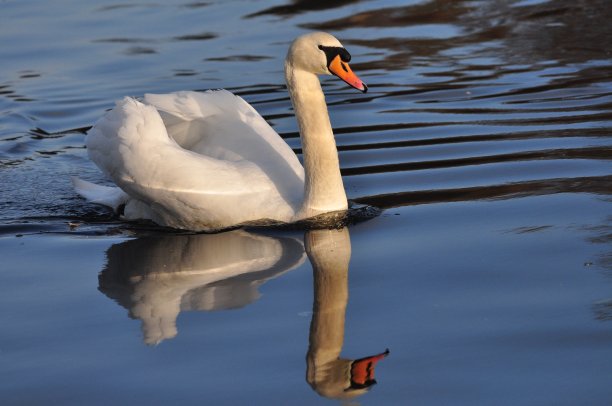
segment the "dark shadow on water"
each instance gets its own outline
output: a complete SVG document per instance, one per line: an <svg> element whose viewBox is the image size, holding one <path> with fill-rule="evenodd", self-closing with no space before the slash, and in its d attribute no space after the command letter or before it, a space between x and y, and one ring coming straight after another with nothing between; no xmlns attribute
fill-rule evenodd
<svg viewBox="0 0 612 406"><path fill-rule="evenodd" d="M234 55L223 57L210 57L205 59L207 61L233 62L255 62L268 59L274 59L268 56L262 55L255 55L241 54L239 55Z"/></svg>
<svg viewBox="0 0 612 406"><path fill-rule="evenodd" d="M133 46L124 50L123 53L126 55L143 55L154 54L158 52L153 48L138 46Z"/></svg>
<svg viewBox="0 0 612 406"><path fill-rule="evenodd" d="M203 33L191 34L183 35L172 38L177 41L205 41L214 39L218 37L218 34L209 32L201 32Z"/></svg>
<svg viewBox="0 0 612 406"><path fill-rule="evenodd" d="M284 17L290 17L299 14L312 11L319 11L342 7L351 4L359 3L362 0L291 0L290 4L271 7L265 9L245 16L245 18L250 18L267 15L274 15Z"/></svg>
<svg viewBox="0 0 612 406"><path fill-rule="evenodd" d="M563 193L588 193L604 195L609 195L612 182L612 176L603 176L601 177L591 177L567 179L550 179L539 181L530 181L491 186L429 191L420 191L385 194L356 198L356 202L374 206L384 209L403 206L466 201L472 201L488 199L507 199Z"/></svg>
<svg viewBox="0 0 612 406"><path fill-rule="evenodd" d="M401 171L408 171L445 168L467 166L492 164L497 163L539 160L580 159L612 160L612 148L600 147L594 147L592 148L569 149L553 150L545 150L487 156L469 157L453 159L448 159L432 161L423 161L392 164L386 164L366 167L342 168L342 175L347 176L381 173L387 173Z"/></svg>

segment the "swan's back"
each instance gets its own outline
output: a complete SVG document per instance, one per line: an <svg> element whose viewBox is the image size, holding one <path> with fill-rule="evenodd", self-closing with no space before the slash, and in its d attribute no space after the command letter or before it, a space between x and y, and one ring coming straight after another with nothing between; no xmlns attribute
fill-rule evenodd
<svg viewBox="0 0 612 406"><path fill-rule="evenodd" d="M241 98L226 91L182 92L163 95L146 94L143 103L125 97L89 131L86 141L90 157L130 198L124 210L127 218L149 218L162 225L193 230L212 230L261 219L291 221L303 199L304 171L293 151L253 108Z"/></svg>

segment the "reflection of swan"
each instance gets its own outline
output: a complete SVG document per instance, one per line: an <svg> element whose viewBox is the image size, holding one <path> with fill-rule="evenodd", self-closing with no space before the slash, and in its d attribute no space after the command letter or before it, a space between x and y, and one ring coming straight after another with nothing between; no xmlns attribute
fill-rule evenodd
<svg viewBox="0 0 612 406"><path fill-rule="evenodd" d="M300 265L305 258L304 247L312 264L314 281L313 317L311 322L307 360L307 381L317 393L327 397L348 398L363 394L374 382L374 367L388 352L355 360L340 357L344 339L345 314L348 298L348 269L351 251L348 229L339 230L311 230L306 233L304 244L294 238L257 235L241 230L237 230L220 234L151 236L127 241L111 246L107 252L107 263L99 278L99 290L129 310L130 316L141 320L145 344L155 344L177 335L176 320L181 311L194 310L206 311L227 309L245 306L260 297L257 288L264 282Z"/></svg>
<svg viewBox="0 0 612 406"><path fill-rule="evenodd" d="M145 95L144 104L126 97L90 130L86 141L90 158L122 189L97 186L75 178L75 187L79 193L90 200L117 208L125 203L124 214L127 219L147 218L165 226L195 230L219 229L257 220L292 222L319 214L347 209L347 201L340 174L337 151L323 93L317 75L334 73L352 86L365 92L367 88L348 66L350 56L338 40L329 34L319 32L300 36L291 45L285 61L285 77L300 130L304 161L303 169L292 150L252 107L243 100L226 91L200 93L186 92L163 95Z"/></svg>
<svg viewBox="0 0 612 406"><path fill-rule="evenodd" d="M180 311L193 310L219 310L245 306L260 297L257 288L265 281L299 265L305 258L302 243L294 239L266 237L238 230L221 234L205 235L170 235L140 238L113 245L107 252L107 264L99 278L100 290L129 310L132 317L142 320L143 340L148 344L154 344L177 335L176 320Z"/></svg>
<svg viewBox="0 0 612 406"><path fill-rule="evenodd" d="M345 312L348 299L348 273L351 248L348 228L340 230L318 230L310 231L306 234L305 245L308 256L312 264L314 277L314 293L313 316L310 329L309 347L307 357L307 380L316 392L326 397L339 398L349 398L363 394L372 385L376 383L374 379L374 369L377 362L388 354L388 350L380 354L355 360L340 358L344 337Z"/></svg>

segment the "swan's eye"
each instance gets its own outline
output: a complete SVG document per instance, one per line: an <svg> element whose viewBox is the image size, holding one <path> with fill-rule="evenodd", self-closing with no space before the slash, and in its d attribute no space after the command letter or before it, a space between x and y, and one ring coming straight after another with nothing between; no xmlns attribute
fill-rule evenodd
<svg viewBox="0 0 612 406"><path fill-rule="evenodd" d="M343 48L339 48L339 52L338 53L340 56L342 61L345 62L350 62L351 59L351 55L350 54L347 50Z"/></svg>
<svg viewBox="0 0 612 406"><path fill-rule="evenodd" d="M339 47L334 47L319 45L318 48L323 51L326 55L327 61L327 67L336 56L340 56L340 59L344 62L350 62L351 56L349 52L345 48Z"/></svg>

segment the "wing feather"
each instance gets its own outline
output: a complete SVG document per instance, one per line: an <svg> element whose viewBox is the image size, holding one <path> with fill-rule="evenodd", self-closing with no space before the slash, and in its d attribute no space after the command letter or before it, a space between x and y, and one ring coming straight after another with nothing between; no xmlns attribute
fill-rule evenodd
<svg viewBox="0 0 612 406"><path fill-rule="evenodd" d="M205 93L185 92L162 95L146 95L143 104L131 98L124 98L89 131L86 141L90 158L123 190L131 197L146 205L153 213L153 220L172 227L191 228L200 220L202 229L225 226L262 218L268 218L289 221L302 197L304 177L303 169L292 150L252 107L242 99L226 91L214 91Z"/></svg>

